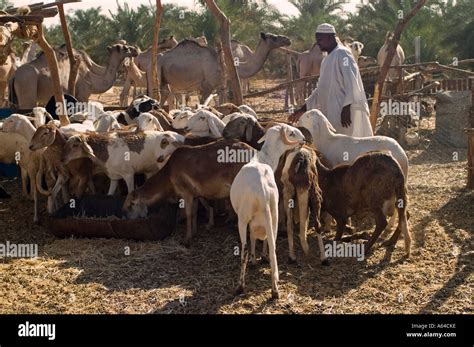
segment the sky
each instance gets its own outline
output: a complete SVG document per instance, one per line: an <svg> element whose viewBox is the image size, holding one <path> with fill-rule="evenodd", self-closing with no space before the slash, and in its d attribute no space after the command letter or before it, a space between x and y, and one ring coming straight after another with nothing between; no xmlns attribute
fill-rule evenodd
<svg viewBox="0 0 474 347"><path fill-rule="evenodd" d="M78 3L65 4L65 8L66 12L70 10L79 9L86 9L90 7L101 7L104 14L108 15L110 9L113 13L117 6L117 0L82 0L82 2ZM286 0L268 0L268 2L276 7L281 12L290 15L298 15L298 10ZM191 8L195 7L195 0L162 0L163 4L172 3ZM118 0L122 5L125 1L133 8L140 6L142 4L148 5L151 0ZM10 0L14 6L21 6L39 2L39 0ZM361 2L361 0L349 0L344 9L347 11L351 12L355 10L355 5ZM45 25L50 26L50 25L59 24L59 16L49 19L45 19ZM49 0L43 0L44 3L53 2ZM152 4L156 2L152 0Z"/></svg>

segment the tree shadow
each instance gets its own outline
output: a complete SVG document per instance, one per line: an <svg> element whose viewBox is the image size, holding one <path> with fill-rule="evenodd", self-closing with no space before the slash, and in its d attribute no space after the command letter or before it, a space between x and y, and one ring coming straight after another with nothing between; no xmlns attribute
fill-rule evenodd
<svg viewBox="0 0 474 347"><path fill-rule="evenodd" d="M419 313L430 313L436 311L454 292L458 286L466 283L473 270L472 261L469 255L472 251L472 245L474 241L472 234L474 227L474 192L464 189L459 191L457 195L451 199L438 210L433 212L422 221L421 227L427 224L426 218L432 217L430 219L436 218L448 236L452 239L453 243L459 250L459 254L457 255L456 268L454 275L436 292L428 303L424 307L420 309ZM471 234L468 242L460 238L455 231L458 229L468 230Z"/></svg>

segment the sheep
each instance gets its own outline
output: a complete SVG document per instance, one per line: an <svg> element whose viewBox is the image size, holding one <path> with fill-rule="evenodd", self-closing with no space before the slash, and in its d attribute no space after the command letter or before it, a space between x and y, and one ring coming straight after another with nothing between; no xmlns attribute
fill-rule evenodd
<svg viewBox="0 0 474 347"><path fill-rule="evenodd" d="M264 143L262 147L248 164L244 165L235 178L230 189L230 197L232 206L238 217L238 225L240 238L242 246L241 257L241 270L239 284L236 294L243 293L245 285L245 273L248 260L247 235L247 227L250 226L251 255L252 263L255 263L255 239L267 240L268 243L272 282L272 298L279 298L278 286L279 274L275 248L277 235L278 221L278 202L279 198L278 189L274 178L274 174L281 156L287 150L303 145L306 140L303 135L297 128L282 124L270 128L262 139Z"/></svg>
<svg viewBox="0 0 474 347"><path fill-rule="evenodd" d="M385 136L376 136L359 138L336 133L331 124L321 111L314 109L304 113L299 120L297 125L308 129L312 136L313 140L313 147L321 152L330 168L340 164L351 164L360 155L372 151L383 150L390 151L393 156L399 163L406 178L408 177L408 159L406 153L396 140ZM389 222L388 229L392 228L395 222L395 214Z"/></svg>
<svg viewBox="0 0 474 347"><path fill-rule="evenodd" d="M141 95L143 96L139 96L133 100L128 108L124 111L118 112L116 116L118 122L124 125L128 125L133 123L135 118L136 118L143 112L149 112L155 109L158 109L160 105L158 101L149 97L145 95Z"/></svg>
<svg viewBox="0 0 474 347"><path fill-rule="evenodd" d="M189 119L185 130L195 136L209 136L213 137L218 138L222 137L222 132L225 126L225 125L220 118L209 111L205 110L199 110Z"/></svg>
<svg viewBox="0 0 474 347"><path fill-rule="evenodd" d="M223 115L219 118L221 118L233 113L240 113L249 114L257 118L257 114L256 113L251 107L247 105L243 105L237 106L235 104L231 103L225 103L216 107L217 111Z"/></svg>
<svg viewBox="0 0 474 347"><path fill-rule="evenodd" d="M103 114L95 120L94 125L95 131L100 133L103 132L107 132L119 129L123 128L122 127L118 122L112 112L108 111Z"/></svg>
<svg viewBox="0 0 474 347"><path fill-rule="evenodd" d="M190 246L193 232L196 228L193 216L193 199L199 197L212 200L228 198L231 184L234 178L245 163L252 157L253 149L249 146L236 140L227 140L223 139L212 143L195 147L183 146L174 151L164 168L146 181L144 185L129 193L123 207L124 213L131 219L147 216L147 207L160 201L176 201L183 198L187 221L187 228L185 240L185 245ZM226 160L224 153L226 149L238 153L247 154L243 160Z"/></svg>
<svg viewBox="0 0 474 347"><path fill-rule="evenodd" d="M62 163L62 157L64 149L68 136L64 134L53 124L46 124L38 128L35 133L30 142L30 150L35 151L46 148L37 175L37 189L43 194L48 196L48 211L51 215L56 211L57 195L62 188L63 194L66 201L70 190L74 197L81 198L88 186L92 194L96 191L93 184L92 177L94 170L94 166L91 160L87 158L78 159L66 164ZM44 190L41 186L41 177L46 169L46 179L51 192ZM69 186L66 185L70 179Z"/></svg>
<svg viewBox="0 0 474 347"><path fill-rule="evenodd" d="M174 129L185 129L188 124L189 119L195 114L195 113L190 110L181 110L183 111L178 110L178 111L173 113L173 119L172 124L171 124Z"/></svg>
<svg viewBox="0 0 474 347"><path fill-rule="evenodd" d="M38 121L38 118L26 116L18 114L12 114L4 120L2 130L3 132L1 141L2 145L3 158L2 162L7 163L19 162L22 182L22 192L24 196L28 196L27 189L28 168L30 152L28 148L28 143L35 132L35 128L30 121ZM20 153L20 158L15 154ZM30 189L31 195L34 192Z"/></svg>
<svg viewBox="0 0 474 347"><path fill-rule="evenodd" d="M13 136L7 137L11 140L9 141L2 142L4 148L15 153L9 153L9 155L13 154L14 160L17 161L21 169L22 187L23 193L26 197L28 195L26 186L27 178L28 176L30 179L30 190L34 203L34 221L35 223L39 221L38 212L38 199L36 185L36 176L40 166L41 157L43 151L33 152L28 148L30 140L33 136L36 130L30 121L33 118L22 115L14 114L4 120L1 135L0 139L6 139L8 133ZM20 155L20 159L16 155L17 151Z"/></svg>
<svg viewBox="0 0 474 347"><path fill-rule="evenodd" d="M107 132L122 129L135 128L136 131L155 130L160 131L164 131L159 121L155 116L150 113L146 112L141 113L138 117L134 119L131 126L123 126L119 123L115 117L112 112L108 111L101 115L94 123L95 131L98 132Z"/></svg>
<svg viewBox="0 0 474 347"><path fill-rule="evenodd" d="M399 217L399 222L397 228L386 245L394 245L402 231L404 235L406 256L410 256L410 245L411 241L407 221L407 205L406 178L399 164L391 154L380 152L369 152L360 156L351 164L344 164L328 170L318 159L317 164L320 185L323 195L323 208L336 219L337 225L336 240L340 240L349 217L359 211L366 209L372 213L376 222L376 227L365 248L365 254L368 254L372 246L387 225L386 217L393 215L396 207Z"/></svg>
<svg viewBox="0 0 474 347"><path fill-rule="evenodd" d="M257 118L250 114L248 114L240 112L236 112L231 114L230 114L221 119L225 125L226 125L232 120L239 117L244 115L247 116L254 118L257 122Z"/></svg>
<svg viewBox="0 0 474 347"><path fill-rule="evenodd" d="M155 131L144 131L146 132L135 133L121 132L102 134L93 133L73 135L67 140L63 155L63 161L67 164L72 160L85 157L89 158L96 164L105 169L107 175L111 180L108 195L113 195L117 187L119 179L124 179L127 185L128 192L134 191L134 174L139 173L144 173L147 178L163 167L171 154L179 144L184 142L184 136L178 134L170 131L161 132Z"/></svg>
<svg viewBox="0 0 474 347"><path fill-rule="evenodd" d="M216 110L221 113L223 117L232 113L239 112L240 112L240 110L235 104L231 103L225 103L216 107Z"/></svg>
<svg viewBox="0 0 474 347"><path fill-rule="evenodd" d="M241 105L237 107L239 108L239 109L242 113L250 115L256 118L257 118L257 114L256 113L250 106L246 105Z"/></svg>
<svg viewBox="0 0 474 347"><path fill-rule="evenodd" d="M136 122L138 127L138 131L145 131L149 130L164 131L157 117L156 117L152 114L148 112L143 112L137 117Z"/></svg>
<svg viewBox="0 0 474 347"><path fill-rule="evenodd" d="M82 123L76 123L70 124L63 126L60 128L62 133L67 134L85 133L88 132L95 132L95 129L94 124L92 120L86 120Z"/></svg>
<svg viewBox="0 0 474 347"><path fill-rule="evenodd" d="M324 246L320 232L320 211L322 200L322 194L318 182L318 174L316 168L317 154L310 146L305 146L288 151L282 156L279 166L275 174L275 178L279 187L279 191L283 191L283 199L281 202L285 209L286 219L289 249L289 258L291 263L296 261L293 243L293 212L296 206L299 213L300 243L306 256L309 252L309 247L307 241L308 217L309 207L314 216L312 220L317 236L320 253L320 257L322 265L329 265L325 255Z"/></svg>
<svg viewBox="0 0 474 347"><path fill-rule="evenodd" d="M225 127L222 134L224 138L234 138L247 143L256 149L261 149L262 144L258 142L264 135L265 132L263 127L259 123L256 119L248 115L242 115L235 118L228 123Z"/></svg>

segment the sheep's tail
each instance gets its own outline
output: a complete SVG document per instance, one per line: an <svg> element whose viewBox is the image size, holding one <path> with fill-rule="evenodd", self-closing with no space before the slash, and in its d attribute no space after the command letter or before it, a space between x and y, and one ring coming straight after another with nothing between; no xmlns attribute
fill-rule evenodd
<svg viewBox="0 0 474 347"><path fill-rule="evenodd" d="M50 194L51 193L47 190L44 190L42 186L42 179L43 175L44 163L45 160L42 155L40 158L40 163L39 168L36 175L36 187L38 191L39 192L44 195L49 196Z"/></svg>

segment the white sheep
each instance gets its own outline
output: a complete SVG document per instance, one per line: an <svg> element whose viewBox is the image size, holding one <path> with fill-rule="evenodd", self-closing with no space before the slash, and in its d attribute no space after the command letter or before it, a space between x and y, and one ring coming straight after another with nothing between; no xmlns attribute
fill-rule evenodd
<svg viewBox="0 0 474 347"><path fill-rule="evenodd" d="M214 138L218 138L222 137L222 132L225 126L225 125L220 118L211 112L206 110L199 110L189 119L184 131L187 131L194 136L201 137L209 136Z"/></svg>
<svg viewBox="0 0 474 347"><path fill-rule="evenodd" d="M95 132L96 130L94 126L94 124L92 120L85 120L82 124L80 123L75 123L64 126L60 128L61 132L64 134L74 134L78 133Z"/></svg>
<svg viewBox="0 0 474 347"><path fill-rule="evenodd" d="M107 132L119 129L123 128L122 127L114 115L112 111L107 111L97 118L94 123L94 127L96 132Z"/></svg>
<svg viewBox="0 0 474 347"><path fill-rule="evenodd" d="M254 115L247 113L235 112L225 116L222 118L222 122L226 125L231 121L237 118L242 117L250 117L254 119L256 121L258 121L256 117Z"/></svg>
<svg viewBox="0 0 474 347"><path fill-rule="evenodd" d="M250 106L246 105L240 105L238 107L241 112L245 114L248 114L256 118L257 118L257 114L256 113Z"/></svg>
<svg viewBox="0 0 474 347"><path fill-rule="evenodd" d="M268 244L272 278L272 298L279 298L278 281L279 277L276 253L276 243L278 224L278 190L274 176L281 155L288 150L304 144L305 138L301 131L284 123L270 128L260 141L265 141L261 149L248 164L244 165L233 181L230 192L231 203L238 216L238 223L240 239L242 244L241 261L241 272L237 294L243 293L245 285L245 272L248 259L247 236L247 226L250 226L251 256L253 264L255 260L255 243L256 239L267 240Z"/></svg>
<svg viewBox="0 0 474 347"><path fill-rule="evenodd" d="M22 187L24 195L28 195L26 187L27 178L29 175L30 181L30 191L33 197L34 203L34 222L38 222L38 201L36 185L36 175L39 169L41 158L43 151L32 152L29 148L30 141L36 130L30 121L33 118L17 114L13 114L4 120L0 140L2 147L4 147L0 153L7 149L11 152L15 151L14 153L10 153L9 155L13 154L15 161L18 159L18 164L21 169ZM7 142L6 138L11 138Z"/></svg>
<svg viewBox="0 0 474 347"><path fill-rule="evenodd" d="M173 120L171 126L175 129L185 129L188 124L189 119L195 114L191 109L187 109L183 110L176 110L176 112L170 112L170 116L172 116Z"/></svg>
<svg viewBox="0 0 474 347"><path fill-rule="evenodd" d="M305 128L309 130L313 139L313 145L324 157L330 169L340 164L351 164L362 154L372 151L389 151L400 165L406 180L408 173L408 159L406 153L396 140L385 136L359 137L354 137L342 134L338 134L328 120L320 110L314 109L304 113L299 120L297 126ZM395 222L395 214L391 219L387 229L391 229Z"/></svg>
<svg viewBox="0 0 474 347"><path fill-rule="evenodd" d="M155 130L156 131L163 131L163 129L157 118L150 113L148 112L142 112L135 120L136 123L139 131Z"/></svg>

